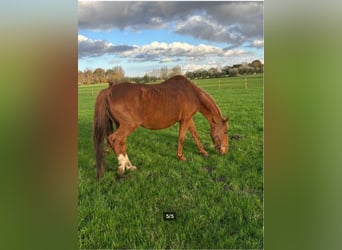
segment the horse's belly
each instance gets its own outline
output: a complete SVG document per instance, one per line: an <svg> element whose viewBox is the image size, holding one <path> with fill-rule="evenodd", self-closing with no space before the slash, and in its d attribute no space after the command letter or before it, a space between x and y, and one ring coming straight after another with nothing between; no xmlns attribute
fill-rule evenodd
<svg viewBox="0 0 342 250"><path fill-rule="evenodd" d="M150 129L157 130L167 128L171 126L177 122L177 120L160 121L150 120L146 120L148 121L144 121L144 122L141 126L145 128Z"/></svg>
<svg viewBox="0 0 342 250"><path fill-rule="evenodd" d="M171 114L165 115L165 113L159 113L157 110L156 112L149 115L145 115L143 123L142 122L141 126L148 129L155 129L155 130L167 128L179 121L179 115L175 114Z"/></svg>

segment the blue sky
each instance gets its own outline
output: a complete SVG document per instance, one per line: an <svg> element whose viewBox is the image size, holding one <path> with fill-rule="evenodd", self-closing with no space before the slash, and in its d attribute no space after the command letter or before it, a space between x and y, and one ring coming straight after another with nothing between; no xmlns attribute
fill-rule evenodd
<svg viewBox="0 0 342 250"><path fill-rule="evenodd" d="M250 62L255 59L264 60L263 32L263 2L135 2L116 2L80 1L78 5L78 43L79 47L78 54L79 70L100 68L108 69L118 66L122 67L128 76L141 76L150 71L166 66L170 68L180 66L183 72L195 70L201 68L207 69L211 67L222 67L239 63Z"/></svg>

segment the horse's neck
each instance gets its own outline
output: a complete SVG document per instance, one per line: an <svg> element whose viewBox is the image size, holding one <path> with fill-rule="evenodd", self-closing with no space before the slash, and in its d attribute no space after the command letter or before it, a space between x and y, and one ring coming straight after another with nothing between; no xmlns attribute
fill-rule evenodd
<svg viewBox="0 0 342 250"><path fill-rule="evenodd" d="M199 112L201 112L206 118L210 124L210 126L213 126L214 125L214 121L218 121L223 118L222 117L221 113L218 107L214 101L209 95L202 91L200 91L199 96L200 103L200 107Z"/></svg>

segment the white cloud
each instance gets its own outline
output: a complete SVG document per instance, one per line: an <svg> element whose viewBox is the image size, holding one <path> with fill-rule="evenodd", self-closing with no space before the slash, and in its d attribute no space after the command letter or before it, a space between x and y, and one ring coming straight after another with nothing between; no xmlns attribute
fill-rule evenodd
<svg viewBox="0 0 342 250"><path fill-rule="evenodd" d="M81 35L78 35L78 54L79 58L88 57L94 57L101 56L107 54L116 54L129 50L133 49L136 47L125 45L115 45L107 41L101 40L94 40L90 39L85 36Z"/></svg>
<svg viewBox="0 0 342 250"><path fill-rule="evenodd" d="M224 1L215 3L202 1L187 2L181 1L157 2L120 1L104 2L88 2L78 1L78 29L103 30L119 29L142 30L168 29L179 34L208 41L222 42L235 46L240 45L245 42L249 42L263 37L263 2L229 2Z"/></svg>
<svg viewBox="0 0 342 250"><path fill-rule="evenodd" d="M220 70L220 69L222 66L221 64L215 61L209 61L211 62L201 64L197 64L191 63L184 65L182 68L183 73L187 72L188 71L204 70L207 70L211 68L216 68Z"/></svg>
<svg viewBox="0 0 342 250"><path fill-rule="evenodd" d="M197 45L192 45L187 43L179 42L168 43L158 42L155 41L149 44L143 45L134 49L120 53L121 57L122 56L132 57L137 56L141 59L143 55L150 57L158 58L167 57L198 57L215 56L219 56L224 54L224 52L221 48L203 44Z"/></svg>
<svg viewBox="0 0 342 250"><path fill-rule="evenodd" d="M218 23L211 18L203 16L195 15L191 16L186 20L177 24L174 29L175 32L184 35L190 35L196 38L209 41L213 41L236 44L237 43L242 43L243 37L237 30L235 25L224 26Z"/></svg>
<svg viewBox="0 0 342 250"><path fill-rule="evenodd" d="M234 50L227 50L224 52L224 56L241 56L249 54L249 53L241 49L238 49Z"/></svg>
<svg viewBox="0 0 342 250"><path fill-rule="evenodd" d="M252 42L252 46L258 48L262 48L264 45L264 40L255 40Z"/></svg>
<svg viewBox="0 0 342 250"><path fill-rule="evenodd" d="M105 55L114 55L123 58L127 58L132 61L142 62L149 61L169 62L178 61L182 58L184 59L196 61L206 59L210 57L237 57L246 55L249 53L241 49L235 49L227 50L215 46L202 44L194 45L183 42L176 42L168 43L155 41L149 44L139 46L115 45L107 41L101 40L93 40L81 35L78 36L79 57L93 57Z"/></svg>
<svg viewBox="0 0 342 250"><path fill-rule="evenodd" d="M186 64L186 65L182 67L182 69L184 72L191 71L195 71L197 70L206 68L206 66L202 64Z"/></svg>
<svg viewBox="0 0 342 250"><path fill-rule="evenodd" d="M86 40L88 40L88 38L82 35L78 35L78 42L88 41Z"/></svg>
<svg viewBox="0 0 342 250"><path fill-rule="evenodd" d="M175 62L179 61L179 58L171 57L165 57L161 59L160 62L161 63L166 63Z"/></svg>

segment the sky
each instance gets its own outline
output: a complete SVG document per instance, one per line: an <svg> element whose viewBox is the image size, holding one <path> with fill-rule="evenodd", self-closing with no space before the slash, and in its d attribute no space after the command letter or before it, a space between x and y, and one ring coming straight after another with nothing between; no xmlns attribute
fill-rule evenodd
<svg viewBox="0 0 342 250"><path fill-rule="evenodd" d="M183 1L160 2L154 1L147 1L143 2L133 1L78 1L78 70L102 68L106 70L118 66L123 67L126 76L141 76L155 69L159 69L166 66L170 68L180 66L183 73L200 69L208 69L212 67L220 68L246 62L251 62L256 59L264 62L263 8L263 1L220 1L216 2L194 1L187 2Z"/></svg>

